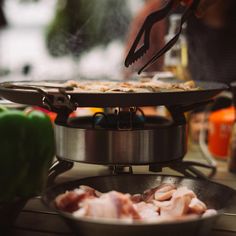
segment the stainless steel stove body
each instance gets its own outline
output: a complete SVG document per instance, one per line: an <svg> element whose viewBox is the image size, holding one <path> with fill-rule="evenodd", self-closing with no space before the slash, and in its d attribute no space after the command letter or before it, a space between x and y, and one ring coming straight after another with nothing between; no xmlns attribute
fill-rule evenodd
<svg viewBox="0 0 236 236"><path fill-rule="evenodd" d="M93 116L87 117L79 117L65 120L61 119L57 119L55 126L56 150L57 161L50 171L50 183L58 175L72 168L75 162L110 166L111 174L118 174L127 173L126 167L128 167L128 173L133 173L132 166L139 165L148 165L151 172L162 172L163 167L168 167L187 177L194 177L207 178L194 167L201 167L210 169L209 176L215 175L216 167L206 164L194 162L182 161L187 151L187 126L184 111L192 108L190 107L183 108L180 106L168 107L170 116L168 118L157 116L145 116L142 110L134 107L128 108L122 108L108 109L109 112L97 113Z"/></svg>
<svg viewBox="0 0 236 236"><path fill-rule="evenodd" d="M187 148L186 124L175 124L174 122L162 117L152 117L136 116L136 119L145 120L135 124L133 119L131 124L129 122L121 125L117 123L110 125L95 125L93 120L113 119L112 115L106 115L106 119L103 113L102 117L86 117L74 119L65 125L55 125L56 147L56 154L59 159L64 160L87 163L109 165L144 165L168 162L182 159L186 152Z"/></svg>

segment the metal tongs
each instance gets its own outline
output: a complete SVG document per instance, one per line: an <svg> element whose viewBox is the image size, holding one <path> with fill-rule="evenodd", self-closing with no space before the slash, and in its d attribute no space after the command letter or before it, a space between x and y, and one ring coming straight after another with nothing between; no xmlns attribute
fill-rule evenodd
<svg viewBox="0 0 236 236"><path fill-rule="evenodd" d="M128 67L143 56L147 51L150 47L150 36L151 30L154 24L160 21L169 15L169 14L176 4L176 0L169 0L165 5L164 7L157 11L152 13L148 16L147 17L138 34L126 58L125 62L125 66ZM181 18L179 29L175 36L161 49L138 71L138 74L140 74L146 69L152 65L156 60L173 47L178 40L180 35L182 31L182 26L193 12L196 10L199 4L200 0L192 0L191 4L186 8ZM138 48L138 47L141 43L141 40L143 40L143 44L142 46Z"/></svg>

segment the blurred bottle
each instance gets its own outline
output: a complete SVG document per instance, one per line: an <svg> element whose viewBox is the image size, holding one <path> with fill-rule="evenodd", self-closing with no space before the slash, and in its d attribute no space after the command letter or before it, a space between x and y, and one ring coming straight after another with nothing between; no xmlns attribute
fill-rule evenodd
<svg viewBox="0 0 236 236"><path fill-rule="evenodd" d="M229 153L228 168L230 172L232 172L236 173L236 124L235 122L232 129L232 133L229 147Z"/></svg>
<svg viewBox="0 0 236 236"><path fill-rule="evenodd" d="M189 75L187 67L188 67L188 51L187 42L185 34L186 25L183 25L182 33L181 34L178 41L177 42L165 55L164 62L164 70L172 72L177 78L183 80L187 80L189 79ZM172 14L170 17L170 25L168 33L165 38L166 43L172 39L175 36L179 29L181 19L181 15L177 14Z"/></svg>
<svg viewBox="0 0 236 236"><path fill-rule="evenodd" d="M235 116L234 123L232 129L231 140L230 138L229 153L228 170L232 172L236 173L236 112L235 110ZM231 84L231 88L233 93L233 102L236 111L236 83L236 82L234 82Z"/></svg>

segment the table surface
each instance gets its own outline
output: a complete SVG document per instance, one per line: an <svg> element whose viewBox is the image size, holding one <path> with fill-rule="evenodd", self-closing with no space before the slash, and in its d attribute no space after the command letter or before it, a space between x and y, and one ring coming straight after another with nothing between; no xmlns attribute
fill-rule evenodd
<svg viewBox="0 0 236 236"><path fill-rule="evenodd" d="M40 197L29 200L28 202L16 221L12 229L13 236L51 236L60 235L64 236L69 235L74 235L70 229L65 223L58 215L58 214L45 207L42 203ZM212 231L211 236L236 236L236 198L232 203L232 204L229 210L227 210L226 214L222 215L215 225ZM76 164L73 169L65 173L57 178L57 182L62 182L70 180L75 179L91 176L102 175L108 173L108 168L103 166L88 165L80 164ZM214 176L213 180L236 189L236 174L229 173L227 169L227 162L223 161L217 161L218 166L216 175ZM197 161L202 161L202 156L200 152L197 148L193 148L195 149L189 151L185 159L189 159ZM143 167L134 167L134 173L147 173L148 169L149 168L141 166ZM164 170L164 174L172 174L170 169Z"/></svg>

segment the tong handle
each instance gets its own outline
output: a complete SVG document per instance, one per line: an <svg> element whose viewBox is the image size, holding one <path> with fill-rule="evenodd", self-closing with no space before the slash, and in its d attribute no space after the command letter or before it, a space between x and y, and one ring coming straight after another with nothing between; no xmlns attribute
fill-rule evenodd
<svg viewBox="0 0 236 236"><path fill-rule="evenodd" d="M165 18L169 13L173 7L175 2L175 0L169 0L161 9L152 13L147 17L138 33L130 50L125 60L125 66L127 67L129 66L144 55L149 48L150 46L150 36L151 30L154 24L159 21ZM143 44L137 49L138 45L139 46L142 39L143 39Z"/></svg>
<svg viewBox="0 0 236 236"><path fill-rule="evenodd" d="M152 13L147 17L136 38L126 58L125 63L126 68L144 55L149 48L150 46L150 36L151 30L154 24L167 16L173 7L176 2L176 0L171 0L160 10ZM138 74L140 74L146 69L152 65L156 60L173 47L176 42L177 42L182 31L182 25L186 22L189 17L197 8L199 4L200 0L184 0L184 1L188 7L186 9L183 14L181 18L181 22L177 34L160 50L138 71ZM137 48L143 37L144 42L142 46L138 49Z"/></svg>
<svg viewBox="0 0 236 236"><path fill-rule="evenodd" d="M200 0L193 0L192 4L188 7L187 8L184 12L181 18L181 20L180 24L179 29L176 35L160 50L138 71L138 74L140 74L146 69L149 67L160 57L172 48L178 40L180 35L182 31L182 26L187 20L191 14L195 11L199 4Z"/></svg>

